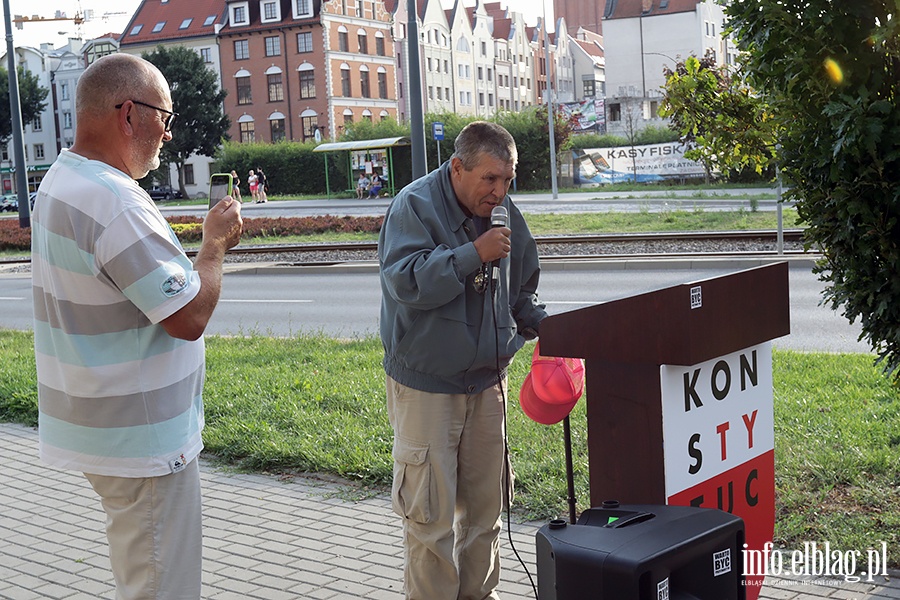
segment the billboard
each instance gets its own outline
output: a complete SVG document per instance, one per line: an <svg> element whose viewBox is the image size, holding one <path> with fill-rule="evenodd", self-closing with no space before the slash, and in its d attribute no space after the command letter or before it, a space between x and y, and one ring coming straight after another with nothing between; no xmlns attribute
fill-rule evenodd
<svg viewBox="0 0 900 600"><path fill-rule="evenodd" d="M702 164L684 157L685 146L680 141L667 143L603 148L596 148L573 150L573 182L575 186L590 187L608 183L633 182L656 182L668 179L697 178L704 177L705 171Z"/></svg>
<svg viewBox="0 0 900 600"><path fill-rule="evenodd" d="M559 111L563 113L573 125L573 131L576 133L591 132L602 133L606 132L605 104L603 99L587 99L577 102L562 103L558 105Z"/></svg>

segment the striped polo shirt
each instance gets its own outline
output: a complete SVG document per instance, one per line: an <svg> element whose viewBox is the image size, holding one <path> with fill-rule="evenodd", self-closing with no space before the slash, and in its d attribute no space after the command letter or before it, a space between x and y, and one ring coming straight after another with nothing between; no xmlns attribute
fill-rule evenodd
<svg viewBox="0 0 900 600"><path fill-rule="evenodd" d="M50 465L95 474L128 477L159 476L179 471L202 450L201 432L204 422L202 396L205 360L203 339L191 342L170 337L159 323L193 300L200 288L200 277L156 205L131 177L108 165L64 150L42 181L35 205L32 228L32 258L35 346L38 382L40 455Z"/></svg>

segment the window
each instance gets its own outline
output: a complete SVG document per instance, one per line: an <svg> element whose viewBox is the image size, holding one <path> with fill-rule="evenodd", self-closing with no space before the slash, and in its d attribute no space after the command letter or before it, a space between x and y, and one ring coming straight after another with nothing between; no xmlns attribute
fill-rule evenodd
<svg viewBox="0 0 900 600"><path fill-rule="evenodd" d="M383 68L379 68L377 75L378 83L378 88L379 98L384 99L388 99L387 88L387 80L386 73ZM438 88L439 93L441 88Z"/></svg>
<svg viewBox="0 0 900 600"><path fill-rule="evenodd" d="M164 20L163 22L159 22L153 27L152 32L153 33L157 33L161 32L164 27L166 23Z"/></svg>
<svg viewBox="0 0 900 600"><path fill-rule="evenodd" d="M193 19L191 18L188 18L184 19L179 27L180 30L189 28L191 24Z"/></svg>
<svg viewBox="0 0 900 600"><path fill-rule="evenodd" d="M129 35L134 36L138 35L142 29L143 25L139 23L139 25L134 26L130 32Z"/></svg>
<svg viewBox="0 0 900 600"><path fill-rule="evenodd" d="M231 7L232 10L231 15L231 21L232 25L237 25L248 24L247 11L247 5L237 5Z"/></svg>
<svg viewBox="0 0 900 600"><path fill-rule="evenodd" d="M595 80L584 80L583 83L583 96L586 98L595 97Z"/></svg>
<svg viewBox="0 0 900 600"><path fill-rule="evenodd" d="M262 21L265 22L281 19L280 18L278 3L273 1L267 1L263 2L262 9Z"/></svg>
<svg viewBox="0 0 900 600"><path fill-rule="evenodd" d="M357 0L357 5L356 9L358 18L359 17L363 17L364 15L364 7L363 0Z"/></svg>
<svg viewBox="0 0 900 600"><path fill-rule="evenodd" d="M236 80L238 105L252 104L252 95L251 90L250 77L237 77Z"/></svg>
<svg viewBox="0 0 900 600"><path fill-rule="evenodd" d="M254 123L251 121L247 122L242 122L239 124L240 132L240 139L241 143L251 143L255 141L255 130Z"/></svg>
<svg viewBox="0 0 900 600"><path fill-rule="evenodd" d="M248 40L237 40L234 42L235 60L246 60L250 58L249 51L249 44Z"/></svg>
<svg viewBox="0 0 900 600"><path fill-rule="evenodd" d="M353 116L352 112L350 113L345 113L343 116L343 121L345 126L353 123Z"/></svg>
<svg viewBox="0 0 900 600"><path fill-rule="evenodd" d="M45 158L44 149L44 144L34 144L34 159L41 160Z"/></svg>
<svg viewBox="0 0 900 600"><path fill-rule="evenodd" d="M307 99L316 97L315 79L314 70L312 69L299 71L300 87L300 98Z"/></svg>
<svg viewBox="0 0 900 600"><path fill-rule="evenodd" d="M621 121L621 105L617 103L613 104L609 104L609 121Z"/></svg>
<svg viewBox="0 0 900 600"><path fill-rule="evenodd" d="M351 97L350 72L349 67L343 68L342 66L341 73L342 96L347 97Z"/></svg>
<svg viewBox="0 0 900 600"><path fill-rule="evenodd" d="M339 47L339 51L344 52L348 52L349 50L348 33L345 28L342 32L340 29L338 33Z"/></svg>
<svg viewBox="0 0 900 600"><path fill-rule="evenodd" d="M477 78L479 81L483 80L483 69L480 65L478 68L477 66Z"/></svg>
<svg viewBox="0 0 900 600"><path fill-rule="evenodd" d="M480 44L481 52L481 56L486 56L486 42L482 41Z"/></svg>
<svg viewBox="0 0 900 600"><path fill-rule="evenodd" d="M191 164L184 164L184 181L186 185L194 185L195 183L194 166Z"/></svg>
<svg viewBox="0 0 900 600"><path fill-rule="evenodd" d="M36 115L31 123L33 132L38 132L42 131L42 119L40 115Z"/></svg>
<svg viewBox="0 0 900 600"><path fill-rule="evenodd" d="M276 36L270 37L265 37L265 54L267 57L274 56L278 56L281 54L280 43L280 38Z"/></svg>
<svg viewBox="0 0 900 600"><path fill-rule="evenodd" d="M493 72L492 68L488 67L487 70L487 81L492 82L493 82Z"/></svg>
<svg viewBox="0 0 900 600"><path fill-rule="evenodd" d="M303 140L314 138L315 132L318 128L317 120L317 116L312 115L310 116L301 117L301 124Z"/></svg>
<svg viewBox="0 0 900 600"><path fill-rule="evenodd" d="M205 27L212 25L215 21L217 17L216 15L209 15L205 20L203 24L204 28Z"/></svg>
<svg viewBox="0 0 900 600"><path fill-rule="evenodd" d="M285 133L285 121L282 117L282 119L274 119L270 120L271 139L272 143L284 140L286 136Z"/></svg>
<svg viewBox="0 0 900 600"><path fill-rule="evenodd" d="M371 96L369 84L369 73L368 68L363 65L360 70L360 76L361 96L365 98L370 98Z"/></svg>
<svg viewBox="0 0 900 600"><path fill-rule="evenodd" d="M61 100L70 100L70 88L69 83L65 82L60 84L60 92Z"/></svg>
<svg viewBox="0 0 900 600"><path fill-rule="evenodd" d="M483 92L479 92L478 97L478 102L479 106L484 106L484 94Z"/></svg>
<svg viewBox="0 0 900 600"><path fill-rule="evenodd" d="M376 49L376 54L379 56L386 56L385 51L385 47L384 36L381 32L377 32L375 37Z"/></svg>
<svg viewBox="0 0 900 600"><path fill-rule="evenodd" d="M362 54L368 54L367 40L367 36L365 31L360 30L358 33L358 37L359 53Z"/></svg>
<svg viewBox="0 0 900 600"><path fill-rule="evenodd" d="M284 99L282 80L282 73L274 73L267 75L269 101L272 102L283 101Z"/></svg>
<svg viewBox="0 0 900 600"><path fill-rule="evenodd" d="M432 86L428 86L428 98L431 100L435 99L434 98L434 89Z"/></svg>
<svg viewBox="0 0 900 600"><path fill-rule="evenodd" d="M63 129L72 129L73 127L72 113L69 111L65 111L62 113L63 119Z"/></svg>
<svg viewBox="0 0 900 600"><path fill-rule="evenodd" d="M297 34L298 53L309 53L313 51L313 45L312 32L302 32Z"/></svg>
<svg viewBox="0 0 900 600"><path fill-rule="evenodd" d="M311 4L311 0L294 0L294 17L297 18L307 16L312 16Z"/></svg>
<svg viewBox="0 0 900 600"><path fill-rule="evenodd" d="M208 64L212 63L212 59L211 48L200 48L200 56L203 61Z"/></svg>

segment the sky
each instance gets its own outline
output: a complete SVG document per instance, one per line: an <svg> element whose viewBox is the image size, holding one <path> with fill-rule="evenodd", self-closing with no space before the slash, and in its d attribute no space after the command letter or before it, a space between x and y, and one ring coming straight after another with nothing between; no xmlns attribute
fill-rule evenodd
<svg viewBox="0 0 900 600"><path fill-rule="evenodd" d="M96 18L81 25L81 33L85 40L110 32L121 33L127 25L132 15L139 5L141 0L4 0L9 2L11 15L39 16L46 18L53 18L58 10L65 12L68 17L73 17L80 9L84 11L93 10ZM29 46L38 47L43 42L52 42L56 48L65 45L67 37L75 37L78 30L73 21L55 21L47 23L25 23L21 30L15 28L15 23L12 31L15 46ZM522 13L528 25L535 25L542 12L542 0L514 0L514 10ZM545 0L548 19L552 24L552 0ZM446 8L451 8L454 0L440 0ZM463 0L464 5L469 6L474 5L475 0ZM505 7L510 5L509 0L500 0ZM5 53L5 28L3 28L4 49Z"/></svg>

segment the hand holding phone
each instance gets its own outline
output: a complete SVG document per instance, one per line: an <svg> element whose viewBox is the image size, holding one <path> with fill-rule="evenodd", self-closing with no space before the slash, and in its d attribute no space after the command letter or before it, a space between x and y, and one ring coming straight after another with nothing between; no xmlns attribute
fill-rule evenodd
<svg viewBox="0 0 900 600"><path fill-rule="evenodd" d="M211 175L210 179L209 202L208 208L210 209L226 196L231 196L233 185L233 176L229 173L217 173Z"/></svg>

